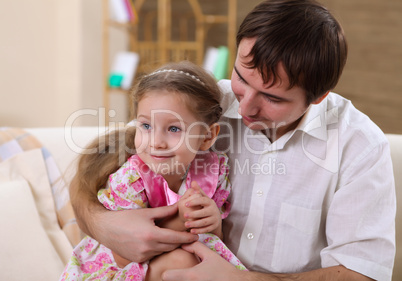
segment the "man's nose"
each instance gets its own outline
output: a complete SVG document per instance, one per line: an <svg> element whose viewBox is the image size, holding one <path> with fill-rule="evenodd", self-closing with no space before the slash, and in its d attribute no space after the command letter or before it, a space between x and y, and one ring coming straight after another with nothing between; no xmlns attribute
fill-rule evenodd
<svg viewBox="0 0 402 281"><path fill-rule="evenodd" d="M243 116L254 116L258 114L260 106L259 102L258 102L256 93L248 92L246 92L242 97L240 100L239 105L239 113Z"/></svg>

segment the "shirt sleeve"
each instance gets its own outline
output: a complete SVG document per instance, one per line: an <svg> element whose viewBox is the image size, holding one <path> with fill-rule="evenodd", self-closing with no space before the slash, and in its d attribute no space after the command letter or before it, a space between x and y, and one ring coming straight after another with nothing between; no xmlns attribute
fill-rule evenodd
<svg viewBox="0 0 402 281"><path fill-rule="evenodd" d="M344 168L344 173L339 182L339 186L330 205L327 218L326 231L328 246L322 250L321 255L323 268L340 264L350 269L377 280L391 280L395 251L395 223L396 203L395 188L389 144L385 142L379 145L363 149L349 166Z"/></svg>
<svg viewBox="0 0 402 281"><path fill-rule="evenodd" d="M218 154L219 162L219 168L218 185L215 193L212 198L214 200L222 215L222 220L228 216L231 206L228 200L228 197L231 191L231 186L230 182L228 178L229 169L228 162L228 157L224 154Z"/></svg>
<svg viewBox="0 0 402 281"><path fill-rule="evenodd" d="M143 181L139 174L132 165L128 161L117 171L109 176L106 188L102 189L98 192L98 199L108 210L124 210L144 208L148 208L148 201L145 193Z"/></svg>

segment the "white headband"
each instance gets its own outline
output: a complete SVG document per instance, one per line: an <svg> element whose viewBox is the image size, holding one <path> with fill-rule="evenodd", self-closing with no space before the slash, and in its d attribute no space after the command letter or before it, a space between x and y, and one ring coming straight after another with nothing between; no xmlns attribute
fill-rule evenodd
<svg viewBox="0 0 402 281"><path fill-rule="evenodd" d="M157 74L167 72L171 72L183 74L190 77L200 83L205 86L204 82L202 82L199 78L194 75L190 74L190 73L179 70L173 69L163 69L151 73L145 76L145 77L149 77Z"/></svg>

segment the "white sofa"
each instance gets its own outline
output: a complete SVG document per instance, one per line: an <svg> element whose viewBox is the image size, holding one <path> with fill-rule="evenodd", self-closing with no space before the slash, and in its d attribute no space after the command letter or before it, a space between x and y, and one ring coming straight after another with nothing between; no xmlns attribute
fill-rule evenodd
<svg viewBox="0 0 402 281"><path fill-rule="evenodd" d="M65 174L65 178L67 182L71 180L71 178L75 171L75 159L89 141L99 134L104 133L104 128L90 127L83 127L67 130L60 128L38 128L26 129L32 134L48 149L53 156L60 170ZM27 253L27 262L32 265L36 265L43 272L40 279L36 279L32 274L30 280L55 280L58 273L62 271L63 264L69 257L72 248L67 239L62 238L63 248L64 251L57 251L61 256L58 260L56 257L57 263L44 260L29 260L29 253ZM394 166L397 200L402 201L402 135L387 135L391 145L391 152ZM402 280L402 211L398 208L396 221L397 223L396 235L397 241L397 250L394 270L393 281ZM0 272L0 280L24 280L20 275L25 269L22 267L20 272L11 272L5 273ZM0 268L4 265L3 261L8 260L10 256L6 256L2 252L0 255ZM3 215L7 214L7 211L0 205ZM46 268L50 268L50 273L46 274ZM30 242L35 244L35 240Z"/></svg>

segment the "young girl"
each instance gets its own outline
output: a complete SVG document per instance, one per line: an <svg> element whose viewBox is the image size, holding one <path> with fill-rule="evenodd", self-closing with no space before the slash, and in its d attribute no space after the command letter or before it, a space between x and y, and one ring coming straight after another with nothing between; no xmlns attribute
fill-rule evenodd
<svg viewBox="0 0 402 281"><path fill-rule="evenodd" d="M133 97L136 120L122 131L116 131L106 136L103 143L97 140L88 148L97 148L98 154L82 154L74 181L80 186L90 186L98 191L98 199L108 210L118 210L165 206L178 203L178 214L168 220L159 222L158 226L199 234L199 240L225 258L239 269L246 269L222 242L221 220L228 215L230 205L227 199L231 188L227 177L228 169L226 156L209 151L219 132L218 122L222 110L219 105L221 98L221 93L213 77L189 61L167 65L141 79L134 91ZM161 280L162 273L167 269L191 267L199 262L196 256L179 248L156 257L147 262L139 264L124 259L90 237L86 237L74 250L73 254L60 280Z"/></svg>

